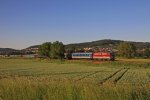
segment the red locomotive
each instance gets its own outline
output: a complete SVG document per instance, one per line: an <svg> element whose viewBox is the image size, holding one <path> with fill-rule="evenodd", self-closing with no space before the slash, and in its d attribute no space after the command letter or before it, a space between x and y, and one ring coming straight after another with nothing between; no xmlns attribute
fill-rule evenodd
<svg viewBox="0 0 150 100"><path fill-rule="evenodd" d="M93 53L93 59L107 60L115 61L113 60L115 60L115 56L113 52L96 52L98 53Z"/></svg>

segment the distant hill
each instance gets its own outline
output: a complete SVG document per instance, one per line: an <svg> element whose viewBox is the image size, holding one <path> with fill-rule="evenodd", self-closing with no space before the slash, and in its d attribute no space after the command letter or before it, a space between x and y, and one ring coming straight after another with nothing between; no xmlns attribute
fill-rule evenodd
<svg viewBox="0 0 150 100"><path fill-rule="evenodd" d="M65 45L66 50L67 48L71 48L74 47L79 48L94 47L110 48L115 48L122 42L128 42L132 43L137 47L135 48L141 49L147 47L149 47L150 49L150 42L138 42L130 41L116 40L106 39L101 40L93 41L89 42L77 43L69 44ZM41 45L36 45L28 47L25 49L33 48L37 48Z"/></svg>
<svg viewBox="0 0 150 100"><path fill-rule="evenodd" d="M104 39L105 40L100 40L89 42L77 43L69 44L65 45L65 47L66 49L76 47L74 48L79 48L94 47L109 48L114 48L115 49L118 45L119 43L124 42L128 42L133 43L136 47L138 49L142 49L146 47L149 47L150 49L150 42L140 42L128 41L118 40ZM18 51L18 52L21 50L16 50L11 48L0 48L0 53L5 52L17 52ZM33 46L28 47L25 49L21 49L24 50L32 48L37 48L41 45L35 45Z"/></svg>
<svg viewBox="0 0 150 100"><path fill-rule="evenodd" d="M36 45L28 47L25 49L33 48L37 48L41 45Z"/></svg>
<svg viewBox="0 0 150 100"><path fill-rule="evenodd" d="M0 48L0 54L6 54L19 52L21 50L18 50L10 48Z"/></svg>
<svg viewBox="0 0 150 100"><path fill-rule="evenodd" d="M147 47L149 47L150 49L150 42L137 42L129 41L117 40L105 39L103 40L99 40L90 42L78 43L70 44L66 45L66 48L70 48L74 47L79 48L91 47L95 47L110 48L115 48L122 42L128 42L132 43L137 47L135 48L141 49Z"/></svg>
<svg viewBox="0 0 150 100"><path fill-rule="evenodd" d="M16 49L8 48L0 48L0 51L18 51Z"/></svg>

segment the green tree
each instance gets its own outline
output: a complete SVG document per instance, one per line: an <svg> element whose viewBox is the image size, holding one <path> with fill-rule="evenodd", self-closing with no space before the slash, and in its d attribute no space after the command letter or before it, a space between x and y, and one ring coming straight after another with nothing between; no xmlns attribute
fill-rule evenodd
<svg viewBox="0 0 150 100"><path fill-rule="evenodd" d="M53 42L53 44L51 46L51 57L55 59L60 59L64 58L64 50L65 52L64 46L62 42L56 41L57 42Z"/></svg>
<svg viewBox="0 0 150 100"><path fill-rule="evenodd" d="M73 44L70 48L72 49L70 49L72 53L73 52L76 52L76 48Z"/></svg>
<svg viewBox="0 0 150 100"><path fill-rule="evenodd" d="M150 50L147 46L147 48L145 48L144 52L143 56L144 54L144 58L150 58Z"/></svg>
<svg viewBox="0 0 150 100"><path fill-rule="evenodd" d="M127 58L131 58L135 57L136 53L136 47L132 44L127 42L123 42L119 44L118 47L117 46L119 56Z"/></svg>
<svg viewBox="0 0 150 100"><path fill-rule="evenodd" d="M39 54L43 56L49 57L50 58L51 57L50 52L51 54L51 42L47 42L43 43L41 46L40 44L39 50Z"/></svg>

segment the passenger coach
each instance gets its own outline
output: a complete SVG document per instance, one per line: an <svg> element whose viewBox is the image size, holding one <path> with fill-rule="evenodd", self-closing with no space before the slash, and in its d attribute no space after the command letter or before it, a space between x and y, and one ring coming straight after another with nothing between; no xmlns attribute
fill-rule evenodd
<svg viewBox="0 0 150 100"><path fill-rule="evenodd" d="M75 59L92 59L92 53L72 53L72 58Z"/></svg>

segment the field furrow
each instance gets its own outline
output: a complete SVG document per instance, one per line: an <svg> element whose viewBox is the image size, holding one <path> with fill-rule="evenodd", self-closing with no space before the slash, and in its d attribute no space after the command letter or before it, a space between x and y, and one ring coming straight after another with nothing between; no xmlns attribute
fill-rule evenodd
<svg viewBox="0 0 150 100"><path fill-rule="evenodd" d="M76 80L77 81L83 80L83 79L93 75L98 73L103 71L96 71L91 73L90 73L86 75L85 75L82 77Z"/></svg>
<svg viewBox="0 0 150 100"><path fill-rule="evenodd" d="M118 70L109 76L100 81L99 84L103 84L104 83L108 80L113 77L118 73L123 70L124 70L124 68L119 70Z"/></svg>
<svg viewBox="0 0 150 100"><path fill-rule="evenodd" d="M129 69L128 67L127 69L124 69L126 70L122 73L121 74L121 75L116 78L113 82L114 84L118 84L117 83L124 75Z"/></svg>

